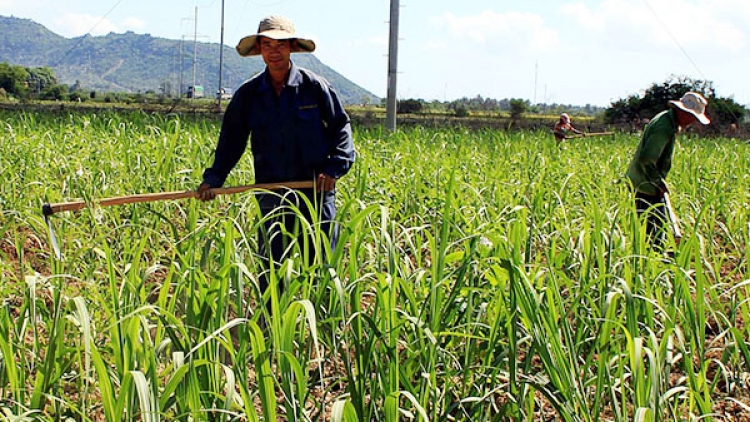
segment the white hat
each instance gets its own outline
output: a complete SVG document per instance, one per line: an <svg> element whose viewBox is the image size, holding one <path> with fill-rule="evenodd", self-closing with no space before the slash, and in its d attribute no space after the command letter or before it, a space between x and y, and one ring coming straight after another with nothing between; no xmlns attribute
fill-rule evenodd
<svg viewBox="0 0 750 422"><path fill-rule="evenodd" d="M560 115L560 119L564 121L566 123L570 123L570 116L566 113L561 113Z"/></svg>
<svg viewBox="0 0 750 422"><path fill-rule="evenodd" d="M671 106L675 106L686 112L687 112L695 116L700 123L706 125L710 123L710 119L705 114L705 110L708 103L706 99L701 94L694 92L688 92L678 101L670 100L669 103Z"/></svg>
<svg viewBox="0 0 750 422"><path fill-rule="evenodd" d="M261 36L277 40L297 40L292 44L292 48L291 52L313 52L315 49L315 44L311 39L300 38L296 36L294 26L290 20L282 16L269 16L260 21L258 29L256 34L242 38L236 47L236 49L241 56L246 57L260 54L260 50L256 39Z"/></svg>

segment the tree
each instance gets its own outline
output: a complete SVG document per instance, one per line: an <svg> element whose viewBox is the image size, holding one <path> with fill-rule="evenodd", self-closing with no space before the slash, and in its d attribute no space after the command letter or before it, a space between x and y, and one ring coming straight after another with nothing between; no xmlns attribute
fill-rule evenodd
<svg viewBox="0 0 750 422"><path fill-rule="evenodd" d="M604 115L604 121L608 123L625 123L633 120L634 119L640 119L641 107L642 99L636 95L632 95L627 98L618 100L612 103L610 107L605 110Z"/></svg>
<svg viewBox="0 0 750 422"><path fill-rule="evenodd" d="M696 80L686 77L677 77L673 76L660 85L655 83L645 90L643 96L632 95L627 98L614 101L604 114L604 120L608 123L623 123L642 117L650 118L667 108L670 100L677 100L689 91L698 92L705 96L708 101L707 115L712 119L712 127L717 131L730 124L740 122L747 111L744 107L736 103L733 99L717 97L712 81Z"/></svg>
<svg viewBox="0 0 750 422"><path fill-rule="evenodd" d="M407 99L405 100L398 101L397 106L397 113L401 114L418 113L423 110L423 101L416 99Z"/></svg>
<svg viewBox="0 0 750 422"><path fill-rule="evenodd" d="M520 99L510 99L510 117L514 120L518 119L527 111L528 107L527 101Z"/></svg>
<svg viewBox="0 0 750 422"><path fill-rule="evenodd" d="M53 70L49 67L39 67L37 68L30 68L26 69L28 73L28 79L29 89L33 92L38 94L44 91L50 87L59 84Z"/></svg>
<svg viewBox="0 0 750 422"><path fill-rule="evenodd" d="M709 99L708 112L713 124L723 128L732 124L739 125L742 121L748 110L743 106L735 102L734 98L726 98L714 97L716 98Z"/></svg>
<svg viewBox="0 0 750 422"><path fill-rule="evenodd" d="M456 117L466 117L470 115L469 111L464 105L460 104L456 105L453 109Z"/></svg>
<svg viewBox="0 0 750 422"><path fill-rule="evenodd" d="M47 87L40 94L39 98L46 100L68 100L68 85L62 85L56 84Z"/></svg>
<svg viewBox="0 0 750 422"><path fill-rule="evenodd" d="M28 77L28 72L21 66L17 66L4 63L0 63L0 86L7 94L14 95L23 95L27 90L26 81Z"/></svg>

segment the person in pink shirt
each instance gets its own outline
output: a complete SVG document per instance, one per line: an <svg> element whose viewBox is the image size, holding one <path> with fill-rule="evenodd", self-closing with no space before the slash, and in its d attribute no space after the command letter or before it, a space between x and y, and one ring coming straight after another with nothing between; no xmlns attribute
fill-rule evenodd
<svg viewBox="0 0 750 422"><path fill-rule="evenodd" d="M554 127L554 134L556 141L561 142L566 139L569 133L579 134L585 137L585 133L575 128L571 123L570 116L566 113L562 113L559 120Z"/></svg>

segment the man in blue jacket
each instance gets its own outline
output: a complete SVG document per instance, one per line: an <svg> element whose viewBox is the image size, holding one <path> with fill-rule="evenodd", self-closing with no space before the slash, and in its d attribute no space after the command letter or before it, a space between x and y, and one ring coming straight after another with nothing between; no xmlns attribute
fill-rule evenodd
<svg viewBox="0 0 750 422"><path fill-rule="evenodd" d="M310 71L296 66L290 59L290 53L315 51L315 43L311 40L297 37L292 23L282 16L268 16L261 21L256 34L243 38L235 48L241 56L261 55L266 65L265 70L244 83L235 93L226 109L212 166L204 171L203 181L197 189L199 199L204 201L216 198L212 188L220 188L243 154L250 138L256 183L277 183L295 181L314 181L316 188L276 194L264 194L259 199L262 216L273 215L258 234L261 257L280 262L290 239L284 237L278 224L284 225L288 233L299 233L301 229L299 219L282 211L284 207L291 204L300 208L310 223L313 211L318 215L322 230L330 236L331 246L335 247L337 230L333 221L336 215L335 198L335 187L337 180L348 172L355 159L350 120L335 92L326 80ZM304 195L318 208L311 211L297 195ZM268 282L263 273L260 278L260 290L265 292Z"/></svg>

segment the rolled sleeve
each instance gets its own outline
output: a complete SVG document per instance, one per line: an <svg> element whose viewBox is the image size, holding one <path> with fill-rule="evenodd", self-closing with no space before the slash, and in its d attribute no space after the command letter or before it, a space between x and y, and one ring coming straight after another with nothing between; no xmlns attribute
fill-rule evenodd
<svg viewBox="0 0 750 422"><path fill-rule="evenodd" d="M224 115L218 142L215 152L212 166L206 169L203 174L203 181L213 188L222 187L228 175L240 160L246 149L250 132L243 112L244 107L240 96L236 95L230 102Z"/></svg>
<svg viewBox="0 0 750 422"><path fill-rule="evenodd" d="M330 85L323 80L321 84L324 98L323 114L327 125L326 130L326 135L329 143L328 147L329 153L324 172L332 177L339 178L345 175L351 168L356 158L350 119L336 93Z"/></svg>

